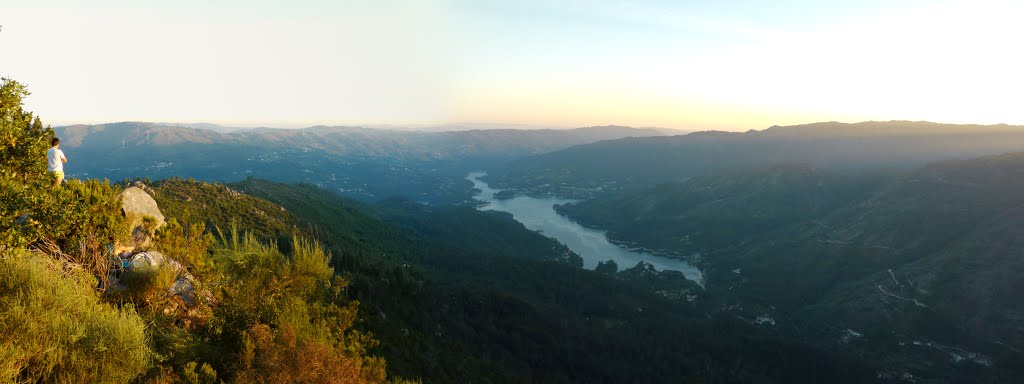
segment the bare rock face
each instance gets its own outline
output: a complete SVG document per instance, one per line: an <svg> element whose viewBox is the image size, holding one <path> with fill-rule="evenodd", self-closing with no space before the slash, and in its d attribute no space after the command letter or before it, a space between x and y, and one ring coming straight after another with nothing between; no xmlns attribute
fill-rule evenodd
<svg viewBox="0 0 1024 384"><path fill-rule="evenodd" d="M139 245L144 247L150 244L151 231L159 228L166 224L164 215L161 212L155 200L141 188L133 186L124 190L121 194L122 200L122 211L126 218L129 228L129 232L131 236ZM155 225L146 223L145 217L150 217L155 220Z"/></svg>

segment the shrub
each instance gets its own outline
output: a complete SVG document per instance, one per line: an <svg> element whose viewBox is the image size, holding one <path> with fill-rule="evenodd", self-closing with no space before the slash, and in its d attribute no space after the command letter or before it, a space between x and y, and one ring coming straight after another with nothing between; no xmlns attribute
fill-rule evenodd
<svg viewBox="0 0 1024 384"><path fill-rule="evenodd" d="M159 224L156 218L148 215L143 215L142 218L141 224L131 232L131 236L132 244L137 248L143 247L151 239L155 236L155 233Z"/></svg>
<svg viewBox="0 0 1024 384"><path fill-rule="evenodd" d="M214 269L213 261L208 254L208 250L215 240L211 234L205 233L205 223L181 225L176 219L169 219L167 224L156 232L154 248L183 264L189 271L201 281L207 281L212 274Z"/></svg>
<svg viewBox="0 0 1024 384"><path fill-rule="evenodd" d="M289 324L284 324L276 329L264 324L257 324L244 333L241 367L235 382L244 383L337 383L341 384L370 383L381 383L384 378L383 360L376 358L362 358L347 353L342 349L326 340L304 335Z"/></svg>
<svg viewBox="0 0 1024 384"><path fill-rule="evenodd" d="M310 383L380 383L386 378L383 359L366 356L368 350L378 343L371 336L351 329L356 317L358 302L341 300L341 290L347 282L333 275L333 268L329 267L330 257L316 242L295 237L290 258L281 253L275 244L259 242L253 234L232 235L229 240L222 241L213 248L215 257L224 268L223 300L218 308L218 318L225 322L223 330L239 343L237 382Z"/></svg>
<svg viewBox="0 0 1024 384"><path fill-rule="evenodd" d="M148 308L159 308L168 298L168 291L173 285L177 277L177 271L165 263L155 267L150 266L136 269L129 272L125 272L119 282L125 286L125 290L119 295L111 293L110 297L127 300L137 306Z"/></svg>
<svg viewBox="0 0 1024 384"><path fill-rule="evenodd" d="M195 362L189 362L182 367L182 378L185 383L190 384L200 384L217 383L217 372L208 364L204 363L201 365Z"/></svg>
<svg viewBox="0 0 1024 384"><path fill-rule="evenodd" d="M106 182L92 180L84 181L70 180L59 188L49 188L44 178L35 179L26 184L8 177L0 175L0 231L0 243L4 244L3 248L15 249L28 246L45 251L54 256L67 257L67 261L82 265L98 276L105 277L110 264L106 245L123 237L126 231L124 220L120 212L121 204L117 191Z"/></svg>
<svg viewBox="0 0 1024 384"><path fill-rule="evenodd" d="M147 344L144 323L131 306L119 308L101 302L94 289L96 279L83 270L74 268L63 270L60 263L41 255L20 251L3 251L0 255L0 321L0 382L76 382L121 383L129 381L145 372L151 361L152 353Z"/></svg>

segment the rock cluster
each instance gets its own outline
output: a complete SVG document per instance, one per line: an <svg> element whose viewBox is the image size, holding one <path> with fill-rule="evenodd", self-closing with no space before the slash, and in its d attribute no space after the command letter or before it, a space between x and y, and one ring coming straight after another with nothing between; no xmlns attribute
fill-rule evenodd
<svg viewBox="0 0 1024 384"><path fill-rule="evenodd" d="M142 278L145 274L157 272L169 273L173 275L173 282L169 284L165 294L156 296L153 305L157 305L164 314L176 316L186 321L201 320L209 317L212 312L213 298L210 291L198 288L201 286L194 276L182 264L158 251L152 250L139 251L139 249L148 249L152 244L152 232L166 224L165 218L154 199L145 191L144 186L133 186L126 189L121 193L122 203L122 211L126 218L136 251L132 253L126 253L119 257L119 266L110 272L109 280L115 290L125 291L130 288L123 283L134 277ZM149 217L150 223L145 223Z"/></svg>
<svg viewBox="0 0 1024 384"><path fill-rule="evenodd" d="M167 290L165 300L162 304L164 313L170 315L175 313L189 317L202 317L204 313L212 303L212 294L207 290L197 291L198 284L193 275L188 272L186 268L176 261L157 251L146 251L134 255L130 258L125 267L124 274L144 273L162 268L170 269L175 276L174 281Z"/></svg>

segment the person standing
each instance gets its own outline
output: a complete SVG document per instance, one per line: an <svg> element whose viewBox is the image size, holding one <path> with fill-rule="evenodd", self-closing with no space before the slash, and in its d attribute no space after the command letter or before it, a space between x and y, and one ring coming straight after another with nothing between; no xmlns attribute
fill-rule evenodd
<svg viewBox="0 0 1024 384"><path fill-rule="evenodd" d="M64 179L63 164L67 162L67 159L64 154L59 148L60 144L59 138L53 138L51 142L52 147L47 152L48 168L54 181L53 184L54 187L60 186Z"/></svg>

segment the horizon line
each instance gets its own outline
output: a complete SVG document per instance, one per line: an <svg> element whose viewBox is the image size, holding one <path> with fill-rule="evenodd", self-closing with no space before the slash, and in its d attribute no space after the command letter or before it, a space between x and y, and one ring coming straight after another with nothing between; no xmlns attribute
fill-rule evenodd
<svg viewBox="0 0 1024 384"><path fill-rule="evenodd" d="M241 124L201 122L169 122L134 120L127 120L90 123L66 123L50 124L54 128L64 128L74 126L92 126L114 124L135 123L174 127L202 129L202 125L233 129L304 129L320 127L339 127L405 131L446 130L443 128L465 128L451 131L514 129L531 130L541 130L545 129L562 130L603 127L620 127L636 129L648 129L687 132L716 131L727 131L740 132L752 130L761 130L778 127L796 126L827 123L852 124L887 122L925 123L947 125L1010 126L1024 126L1024 124L998 123L950 123L927 120L891 119L889 120L868 120L854 121L826 120L792 124L773 124L765 125L760 128L744 128L726 129L722 127L710 128L702 125L687 128L610 123L593 125L565 125L522 123L482 122L454 122L434 124L426 123L411 124L389 123L374 123L370 124L348 123L336 124L318 123L314 124L284 123L245 123Z"/></svg>

